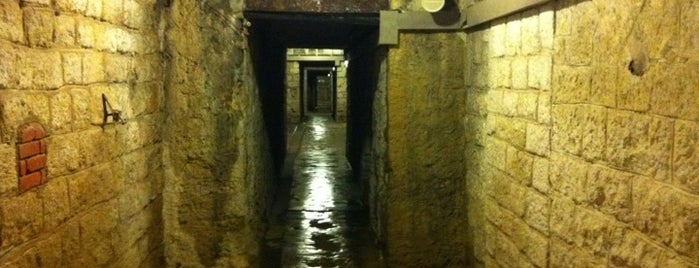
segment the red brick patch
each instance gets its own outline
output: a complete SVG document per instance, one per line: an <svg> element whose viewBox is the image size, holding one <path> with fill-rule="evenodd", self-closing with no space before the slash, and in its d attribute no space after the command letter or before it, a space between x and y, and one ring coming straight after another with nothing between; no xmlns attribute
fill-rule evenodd
<svg viewBox="0 0 699 268"><path fill-rule="evenodd" d="M20 144L18 149L19 153L19 158L22 159L26 159L33 156L37 155L41 153L41 142L39 141L31 141L33 142L23 143L25 144Z"/></svg>
<svg viewBox="0 0 699 268"><path fill-rule="evenodd" d="M25 162L27 162L26 166L28 171L31 172L38 171L42 169L46 166L46 161L47 159L45 154L41 154L30 158Z"/></svg>
<svg viewBox="0 0 699 268"><path fill-rule="evenodd" d="M19 163L19 175L22 176L26 175L27 171L26 162L25 160L20 160Z"/></svg>
<svg viewBox="0 0 699 268"><path fill-rule="evenodd" d="M19 180L18 180L20 192L24 192L47 182L47 174L46 163L48 158L45 138L46 133L43 127L37 123L32 123L27 125L19 131L17 144L18 148L18 153L17 157Z"/></svg>
<svg viewBox="0 0 699 268"><path fill-rule="evenodd" d="M43 176L41 172L35 172L28 175L24 176L19 179L19 187L20 191L24 192L33 188L40 185L42 182Z"/></svg>

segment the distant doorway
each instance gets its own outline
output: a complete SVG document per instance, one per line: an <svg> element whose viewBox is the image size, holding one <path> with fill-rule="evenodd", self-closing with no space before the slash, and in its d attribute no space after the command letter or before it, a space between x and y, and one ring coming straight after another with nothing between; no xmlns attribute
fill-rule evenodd
<svg viewBox="0 0 699 268"><path fill-rule="evenodd" d="M304 114L314 113L317 114L334 114L335 98L335 76L333 68L319 67L308 67L304 69L304 94L305 98L304 103Z"/></svg>

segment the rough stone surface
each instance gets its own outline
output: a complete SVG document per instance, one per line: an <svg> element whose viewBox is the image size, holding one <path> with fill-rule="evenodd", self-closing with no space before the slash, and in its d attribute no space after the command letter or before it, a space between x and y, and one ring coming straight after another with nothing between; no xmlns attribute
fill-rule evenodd
<svg viewBox="0 0 699 268"><path fill-rule="evenodd" d="M440 62L448 60L460 65L463 54L460 47L462 43L457 37L447 35L401 34L401 47L389 50L388 54L387 93L387 156L389 168L384 192L379 193L378 197L385 206L381 208L384 212L382 225L386 228L380 231L385 236L387 260L390 264L403 267L448 266L462 266L465 262L460 251L463 246L463 239L459 234L463 233L464 219L462 204L462 162L461 143L464 132L461 114L464 109L464 92L453 88L446 81L453 79L462 79L463 75L460 69L441 65Z"/></svg>
<svg viewBox="0 0 699 268"><path fill-rule="evenodd" d="M619 2L566 0L532 9L491 22L489 26L464 34L466 65L465 155L466 213L468 220L466 247L472 266L531 267L693 267L699 265L696 248L699 229L696 223L697 189L697 119L695 109L698 76L687 72L697 70L697 49L686 49L696 42L698 33L684 28L697 26L697 4L684 1L625 1ZM648 68L642 76L633 75L627 68L633 59L647 60ZM528 108L531 104L525 94L530 90L538 90L533 117ZM532 244L541 245L541 253L533 251ZM520 243L523 236L530 243Z"/></svg>
<svg viewBox="0 0 699 268"><path fill-rule="evenodd" d="M221 1L201 3L190 1L172 1L166 34L166 44L171 57L167 60L166 83L167 96L165 100L169 117L166 123L168 132L164 139L168 145L164 152L165 185L163 202L164 240L166 265L172 267L257 267L267 211L271 201L270 186L274 175L267 136L264 130L259 97L249 53L248 43L242 27L242 10L235 7L243 1Z"/></svg>

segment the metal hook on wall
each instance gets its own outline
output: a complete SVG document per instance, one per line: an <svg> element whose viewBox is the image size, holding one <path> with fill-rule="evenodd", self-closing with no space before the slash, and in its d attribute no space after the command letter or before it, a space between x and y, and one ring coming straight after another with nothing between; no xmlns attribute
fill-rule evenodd
<svg viewBox="0 0 699 268"><path fill-rule="evenodd" d="M112 120L112 123L125 124L126 120L121 116L121 111L119 110L113 109L107 98L105 94L102 94L103 112L103 120L102 127L103 127L108 124L108 120L111 116Z"/></svg>

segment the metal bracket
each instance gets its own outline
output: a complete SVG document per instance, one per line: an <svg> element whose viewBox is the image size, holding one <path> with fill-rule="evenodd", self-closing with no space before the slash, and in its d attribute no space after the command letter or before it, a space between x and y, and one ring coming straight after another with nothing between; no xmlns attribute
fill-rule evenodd
<svg viewBox="0 0 699 268"><path fill-rule="evenodd" d="M102 93L103 115L103 120L102 127L106 126L108 124L108 120L111 116L113 124L114 123L123 124L126 124L125 118L121 117L121 112L120 110L116 110L112 108L104 93L103 95Z"/></svg>
<svg viewBox="0 0 699 268"><path fill-rule="evenodd" d="M380 12L380 26L379 45L398 45L398 34L400 30L425 30L448 31L468 29L511 14L555 0L483 0L472 5L461 11L453 1L448 1L448 5L441 11L434 13L429 13L425 11L401 11L393 10Z"/></svg>

